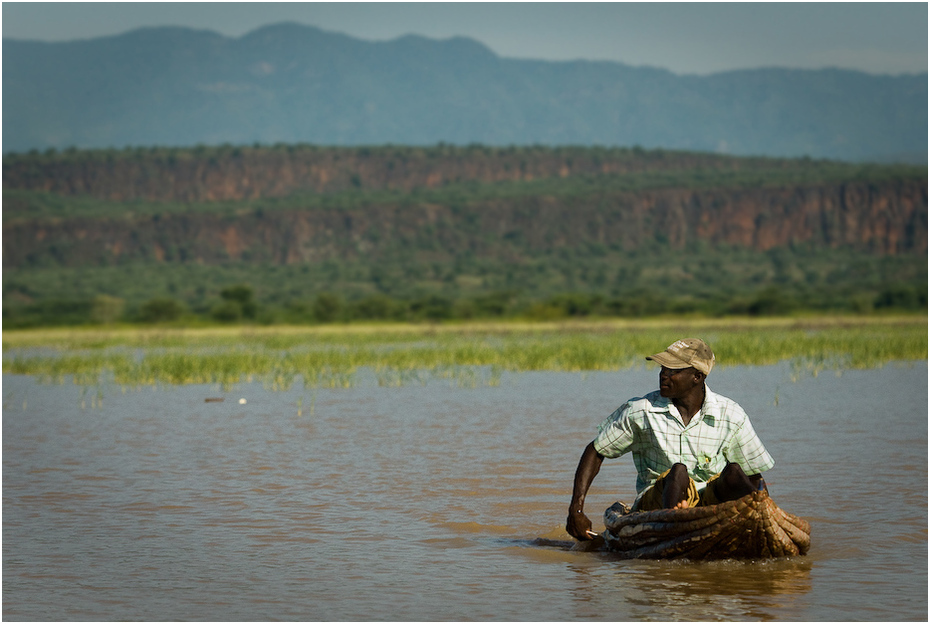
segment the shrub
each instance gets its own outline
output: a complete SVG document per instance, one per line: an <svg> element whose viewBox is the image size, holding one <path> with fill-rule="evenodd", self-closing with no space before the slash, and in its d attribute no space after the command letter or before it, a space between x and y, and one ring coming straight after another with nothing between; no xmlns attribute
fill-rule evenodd
<svg viewBox="0 0 930 624"><path fill-rule="evenodd" d="M139 319L144 322L153 323L172 321L177 320L184 312L184 306L179 302L171 298L155 298L148 301L141 306L139 312Z"/></svg>
<svg viewBox="0 0 930 624"><path fill-rule="evenodd" d="M313 316L318 322L325 323L335 321L343 309L343 302L340 296L330 293L320 293L316 298L312 307Z"/></svg>
<svg viewBox="0 0 930 624"><path fill-rule="evenodd" d="M256 303L253 299L253 291L251 287L247 285L235 285L223 289L220 294L224 302L217 310L228 308L228 310L221 311L221 314L228 315L233 313L232 307L237 307L238 309L235 313L235 317L228 320L235 320L240 317L249 319L253 319L257 316L258 307Z"/></svg>
<svg viewBox="0 0 930 624"><path fill-rule="evenodd" d="M227 300L218 304L211 309L211 316L216 320L222 322L234 322L239 320L242 316L242 306L234 301Z"/></svg>
<svg viewBox="0 0 930 624"><path fill-rule="evenodd" d="M125 300L107 295L97 295L93 301L91 312L91 317L94 322L105 324L113 323L121 317L125 308Z"/></svg>
<svg viewBox="0 0 930 624"><path fill-rule="evenodd" d="M352 316L356 318L370 320L383 320L396 318L401 310L401 306L391 298L382 294L376 294L364 298L355 303L352 309Z"/></svg>

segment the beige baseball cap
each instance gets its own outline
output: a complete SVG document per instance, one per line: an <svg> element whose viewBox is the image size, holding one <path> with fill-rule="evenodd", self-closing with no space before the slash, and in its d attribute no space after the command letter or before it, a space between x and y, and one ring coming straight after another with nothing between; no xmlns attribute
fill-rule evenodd
<svg viewBox="0 0 930 624"><path fill-rule="evenodd" d="M711 349L704 341L694 338L688 338L679 340L670 345L665 351L646 357L647 360L652 360L669 369L680 369L692 367L705 374L709 374L715 364L715 358Z"/></svg>

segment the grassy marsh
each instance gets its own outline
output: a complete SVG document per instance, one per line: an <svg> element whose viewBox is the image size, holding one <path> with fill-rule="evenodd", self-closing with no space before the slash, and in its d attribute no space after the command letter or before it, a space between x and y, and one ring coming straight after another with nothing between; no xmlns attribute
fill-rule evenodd
<svg viewBox="0 0 930 624"><path fill-rule="evenodd" d="M436 377L464 385L496 384L502 371L610 371L645 365L643 357L684 336L702 337L714 347L719 366L764 365L789 361L797 373L834 369L879 367L892 361L927 360L927 318L923 316L894 317L839 317L566 322L560 323L462 323L443 325L383 324L305 327L153 328L73 329L8 331L3 334L3 373L34 375L46 382L72 381L83 386L111 382L130 387L179 384L219 384L228 388L242 381L261 380L270 389L286 389L299 382L306 387L347 387L356 383L362 370L372 372L381 386L417 383Z"/></svg>

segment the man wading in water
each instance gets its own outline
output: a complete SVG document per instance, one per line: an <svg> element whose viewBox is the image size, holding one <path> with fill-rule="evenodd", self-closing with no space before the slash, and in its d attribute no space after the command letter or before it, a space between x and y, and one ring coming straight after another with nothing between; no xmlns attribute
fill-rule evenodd
<svg viewBox="0 0 930 624"><path fill-rule="evenodd" d="M632 509L638 511L711 505L737 499L766 486L760 474L774 466L774 461L757 436L745 412L736 402L710 391L704 383L716 360L709 345L698 339L684 339L675 342L664 351L645 358L660 363L659 389L639 398L630 399L600 425L598 435L584 450L575 475L572 499L566 524L567 532L578 540L588 540L597 535L591 531L592 524L583 511L585 497L605 457L614 459L631 451L637 472L637 496Z"/></svg>

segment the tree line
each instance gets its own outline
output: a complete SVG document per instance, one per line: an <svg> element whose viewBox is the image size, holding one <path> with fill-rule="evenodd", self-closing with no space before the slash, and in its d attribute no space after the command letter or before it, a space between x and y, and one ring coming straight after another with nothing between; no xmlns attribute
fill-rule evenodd
<svg viewBox="0 0 930 624"><path fill-rule="evenodd" d="M578 317L633 318L666 315L695 315L711 317L827 313L873 314L890 311L927 312L927 259L907 256L872 257L854 251L806 249L777 249L762 253L744 249L710 250L696 246L678 252L652 253L647 250L623 254L607 249L570 250L508 264L478 257L461 257L452 262L424 262L402 255L377 263L331 260L310 265L258 265L242 263L219 266L133 264L113 267L53 268L5 271L3 287L3 324L5 328L123 323L251 324L307 324L362 321L436 321L476 319L515 319L550 320Z"/></svg>

